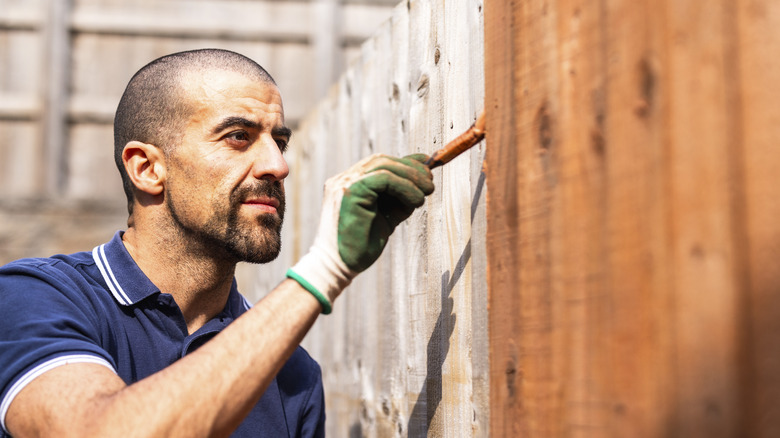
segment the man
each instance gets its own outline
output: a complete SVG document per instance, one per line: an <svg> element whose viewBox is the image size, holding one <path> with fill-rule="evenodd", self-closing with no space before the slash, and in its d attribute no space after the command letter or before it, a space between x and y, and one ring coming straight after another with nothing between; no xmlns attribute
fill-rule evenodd
<svg viewBox="0 0 780 438"><path fill-rule="evenodd" d="M237 261L268 262L278 255L284 207L283 181L289 171L283 156L291 132L284 124L282 100L273 79L258 64L233 52L210 49L173 54L151 62L132 78L118 106L115 122L115 155L128 199L128 229L90 252L13 262L0 269L0 417L3 433L15 436L114 436L153 437L188 436L323 436L324 410L319 366L297 345L320 313L329 313L334 300L353 277L376 261L392 231L433 191L431 175L420 154L401 159L382 156L369 157L327 182L319 231L310 252L291 268L283 282L252 308L237 291L233 277Z"/></svg>

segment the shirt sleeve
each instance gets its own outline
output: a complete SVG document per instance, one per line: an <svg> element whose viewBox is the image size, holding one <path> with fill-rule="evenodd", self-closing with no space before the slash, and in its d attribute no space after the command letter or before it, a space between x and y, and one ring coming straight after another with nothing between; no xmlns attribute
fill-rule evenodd
<svg viewBox="0 0 780 438"><path fill-rule="evenodd" d="M20 261L7 265L0 270L0 425L6 433L5 418L9 407L14 398L23 388L37 377L52 369L65 364L86 362L101 364L115 371L116 365L106 351L100 347L100 334L98 313L90 296L93 292L88 282L71 267L60 262Z"/></svg>

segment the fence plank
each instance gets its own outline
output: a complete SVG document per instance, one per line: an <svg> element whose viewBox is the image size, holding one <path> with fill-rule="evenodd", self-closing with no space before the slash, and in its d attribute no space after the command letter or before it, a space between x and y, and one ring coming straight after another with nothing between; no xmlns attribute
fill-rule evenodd
<svg viewBox="0 0 780 438"><path fill-rule="evenodd" d="M562 0L556 2L486 3L486 96L489 132L487 235L491 337L491 434L504 436L772 436L777 429L777 378L768 371L777 364L779 298L773 260L777 253L777 232L769 217L777 214L776 186L768 176L780 169L776 151L769 151L770 137L777 137L777 110L768 107L780 88L770 79L780 66L768 53L777 48L778 8L768 1L662 2L615 0L598 3Z"/></svg>
<svg viewBox="0 0 780 438"><path fill-rule="evenodd" d="M780 212L780 186L776 183L780 162L780 156L777 152L777 139L780 134L780 109L776 104L780 96L780 61L773 54L780 50L780 4L771 1L751 2L737 2L732 10L738 38L729 44L729 52L736 60L733 80L738 81L739 91L738 100L730 103L742 111L736 120L740 125L738 141L733 143L733 155L743 157L735 165L736 179L742 182L741 190L735 193L735 220L737 228L745 227L735 236L735 246L741 249L737 254L743 261L738 274L742 312L738 319L745 330L740 339L742 373L741 402L746 435L767 437L780 435L780 382L776 371L780 365L780 287L780 268L775 262L780 256L780 227L776 226Z"/></svg>

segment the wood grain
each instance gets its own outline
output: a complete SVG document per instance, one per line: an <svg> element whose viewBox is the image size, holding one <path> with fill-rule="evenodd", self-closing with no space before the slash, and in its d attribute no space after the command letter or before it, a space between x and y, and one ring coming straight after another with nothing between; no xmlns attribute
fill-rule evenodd
<svg viewBox="0 0 780 438"><path fill-rule="evenodd" d="M487 146L482 143L433 172L436 190L426 201L426 205L396 230L378 263L359 276L337 302L332 315L320 319L304 343L323 366L328 404L328 436L488 436L488 367L484 232L485 187L481 161ZM393 18L362 46L360 56L294 136L299 153L294 188L308 187L307 192L290 191L304 219L297 227L309 227L317 221L320 191L309 189L321 185L325 178L373 152L400 156L420 152L431 154L472 125L483 106L483 31L480 1L403 3L395 8ZM314 236L302 229L290 230L300 251L305 251Z"/></svg>
<svg viewBox="0 0 780 438"><path fill-rule="evenodd" d="M780 65L770 53L778 48L778 9L771 1L584 1L564 0L511 3L489 0L485 5L486 35L486 98L490 147L487 151L487 238L491 360L491 436L702 436L774 436L778 429L778 383L777 373L780 305L774 259L778 253L777 186L770 178L780 170L777 148L770 145L780 129L775 102L780 88L773 80Z"/></svg>

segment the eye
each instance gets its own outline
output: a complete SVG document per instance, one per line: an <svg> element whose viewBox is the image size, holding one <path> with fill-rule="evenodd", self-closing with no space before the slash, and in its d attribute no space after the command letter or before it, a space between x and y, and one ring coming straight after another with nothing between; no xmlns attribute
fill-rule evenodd
<svg viewBox="0 0 780 438"><path fill-rule="evenodd" d="M242 130L238 130L229 133L223 137L226 142L234 146L241 147L248 145L252 141L248 132Z"/></svg>
<svg viewBox="0 0 780 438"><path fill-rule="evenodd" d="M286 152L288 148L288 140L279 138L275 140L278 147L282 153Z"/></svg>

